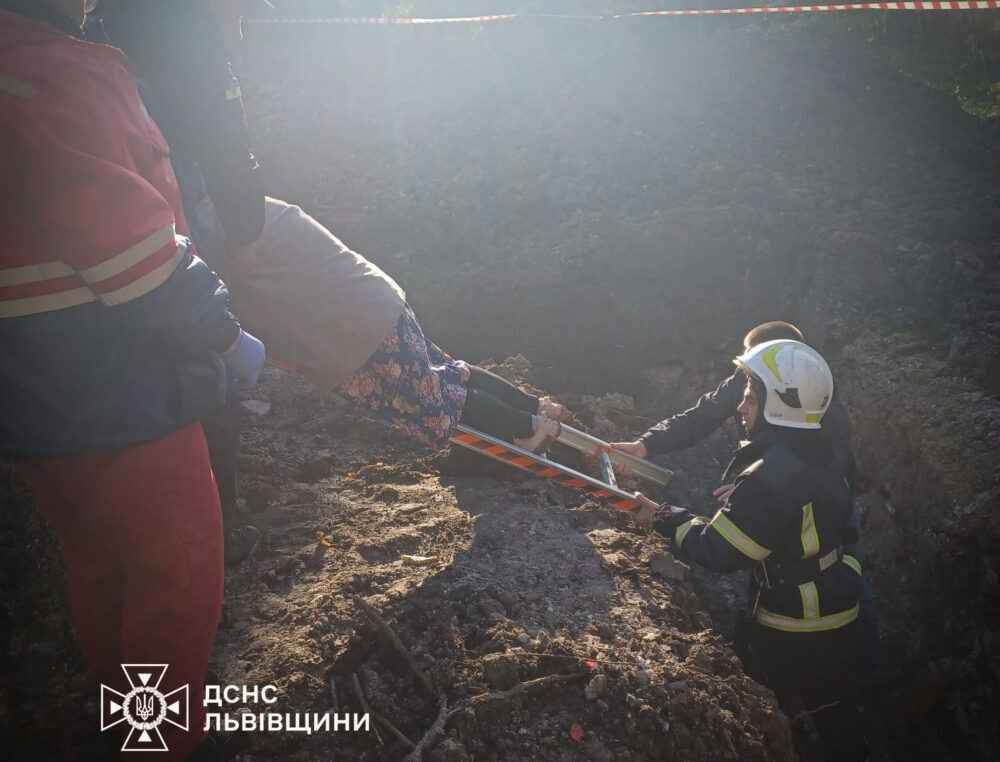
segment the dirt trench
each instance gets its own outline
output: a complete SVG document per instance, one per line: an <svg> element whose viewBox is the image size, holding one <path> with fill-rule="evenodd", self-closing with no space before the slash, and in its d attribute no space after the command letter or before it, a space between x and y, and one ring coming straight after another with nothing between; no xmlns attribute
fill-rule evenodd
<svg viewBox="0 0 1000 762"><path fill-rule="evenodd" d="M995 128L965 116L952 102L900 77L861 42L840 36L819 18L725 28L641 23L601 26L517 24L438 34L341 34L334 30L289 31L296 52L284 54L282 32L268 33L265 57L249 56L262 139L275 146L316 145L315 153L275 150L270 167L278 186L304 200L342 235L385 266L407 289L428 334L458 357L529 357L537 385L557 393L633 394L639 412L654 419L687 405L725 375L744 329L779 316L796 322L831 361L854 424L863 490L865 567L877 595L890 671L873 745L884 758L993 758L998 747L997 569L998 563L1000 297ZM683 497L702 500L728 445L717 440L715 450L688 452L677 461L691 488ZM720 632L727 632L739 585L700 575ZM337 52L331 65L312 57L313 46ZM288 112L313 114L307 122L281 123Z"/></svg>
<svg viewBox="0 0 1000 762"><path fill-rule="evenodd" d="M1000 646L998 635L1000 379L997 186L994 135L947 100L898 77L868 49L812 18L735 27L629 21L610 25L538 22L442 29L250 26L239 70L271 194L298 203L401 282L428 335L457 357L474 361L525 355L502 366L506 373L563 398L586 425L608 439L637 434L723 379L744 330L766 319L791 319L828 356L852 419L861 473L865 568L878 602L890 672L870 728L874 759L994 759L999 754ZM354 675L374 710L415 743L433 726L439 706L359 602L375 605L455 711L427 755L434 760L788 759L817 757L815 743L775 708L768 692L745 677L728 641L741 581L688 569L614 513L575 494L495 468L473 478L294 380L271 372L249 396L241 465L244 518L266 531L258 558L227 578L227 605L213 662L226 682L278 685L284 710L327 711L334 683L339 708L355 708ZM10 478L0 559L13 591L5 603L0 735L26 759L82 759L107 749L94 733L96 692L72 643L54 545ZM381 725L382 744L371 735L259 734L251 759L396 760L406 745ZM663 496L705 512L732 443L723 432L667 462L679 474ZM436 566L407 567L398 554L439 555Z"/></svg>

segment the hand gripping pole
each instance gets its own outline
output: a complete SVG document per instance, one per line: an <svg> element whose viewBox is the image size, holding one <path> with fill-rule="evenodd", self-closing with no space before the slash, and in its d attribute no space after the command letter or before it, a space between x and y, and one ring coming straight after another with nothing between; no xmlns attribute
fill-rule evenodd
<svg viewBox="0 0 1000 762"><path fill-rule="evenodd" d="M606 455L611 464L629 465L632 475L660 486L665 486L673 476L673 472L620 450L610 449L608 443L582 431L573 428L560 422L560 431L555 440L586 455L597 457L603 460L602 455Z"/></svg>

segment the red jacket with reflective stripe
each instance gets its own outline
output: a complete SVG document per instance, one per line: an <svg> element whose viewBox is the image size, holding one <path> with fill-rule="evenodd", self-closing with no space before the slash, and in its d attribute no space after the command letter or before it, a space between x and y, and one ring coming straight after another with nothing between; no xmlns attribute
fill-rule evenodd
<svg viewBox="0 0 1000 762"><path fill-rule="evenodd" d="M0 11L1 92L4 112L0 171L5 178L23 175L24 183L4 184L0 223L4 238L0 254L0 302L45 295L74 293L72 301L97 298L115 304L141 294L135 284L145 278L145 286L160 285L174 268L177 248L171 228L183 235L188 232L164 139L144 111L120 50L73 39L43 23ZM40 311L59 300L41 300L20 305L0 305L0 315ZM11 268L31 268L12 273Z"/></svg>
<svg viewBox="0 0 1000 762"><path fill-rule="evenodd" d="M225 376L218 355L235 339L239 326L228 311L224 286L194 255L183 237L187 229L166 143L146 113L120 50L76 39L41 21L0 10L0 336L5 348L0 371L0 454L19 456L58 454L117 447L155 438L196 419L224 396Z"/></svg>

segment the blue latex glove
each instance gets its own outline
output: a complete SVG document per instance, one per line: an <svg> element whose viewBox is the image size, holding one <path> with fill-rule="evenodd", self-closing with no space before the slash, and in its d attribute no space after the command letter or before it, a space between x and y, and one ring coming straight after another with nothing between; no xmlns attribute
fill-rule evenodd
<svg viewBox="0 0 1000 762"><path fill-rule="evenodd" d="M242 329L237 345L231 351L221 356L230 374L241 381L247 386L254 386L257 382L265 360L265 347L263 343L252 335Z"/></svg>

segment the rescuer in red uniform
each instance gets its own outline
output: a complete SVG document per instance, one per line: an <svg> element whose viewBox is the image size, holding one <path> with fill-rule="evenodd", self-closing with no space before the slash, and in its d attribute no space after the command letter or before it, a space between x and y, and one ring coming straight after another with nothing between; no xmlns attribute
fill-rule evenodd
<svg viewBox="0 0 1000 762"><path fill-rule="evenodd" d="M17 460L41 508L60 536L76 630L99 681L125 694L129 689L121 664L167 664L162 690L190 687L189 732L167 722L158 726L168 750L157 757L165 762L188 758L204 741L203 679L220 612L223 576L220 508L199 417L223 402L233 379L254 383L263 361L263 344L244 332L228 309L226 288L193 251L165 141L146 113L120 50L79 40L86 0L1 0L0 9L0 342L0 455Z"/></svg>

